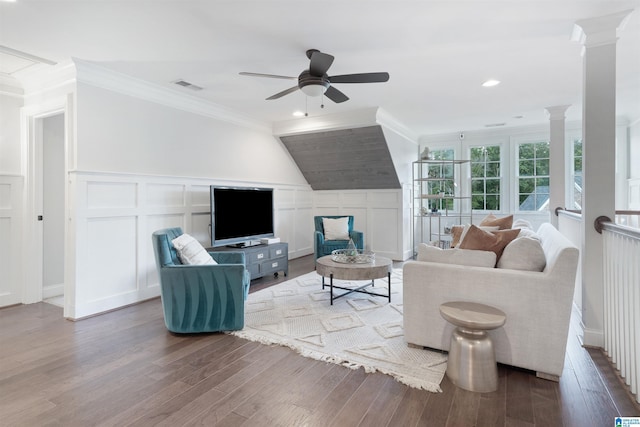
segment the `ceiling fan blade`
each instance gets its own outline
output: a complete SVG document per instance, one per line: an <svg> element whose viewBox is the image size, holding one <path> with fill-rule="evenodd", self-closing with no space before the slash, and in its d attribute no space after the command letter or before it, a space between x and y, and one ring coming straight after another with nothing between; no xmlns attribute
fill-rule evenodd
<svg viewBox="0 0 640 427"><path fill-rule="evenodd" d="M334 56L317 51L313 51L310 58L310 66L309 71L311 75L318 77L322 77L328 70L334 60Z"/></svg>
<svg viewBox="0 0 640 427"><path fill-rule="evenodd" d="M275 78L280 79L297 80L297 77L285 76L269 74L258 73L248 72L240 72L239 75L258 77Z"/></svg>
<svg viewBox="0 0 640 427"><path fill-rule="evenodd" d="M272 100L280 98L293 92L294 92L300 88L297 85L290 88L275 94L265 99L268 100Z"/></svg>
<svg viewBox="0 0 640 427"><path fill-rule="evenodd" d="M387 82L389 79L389 74L386 72L376 72L374 73L370 73L350 74L333 76L329 77L330 83L364 83Z"/></svg>
<svg viewBox="0 0 640 427"><path fill-rule="evenodd" d="M337 89L332 86L329 86L324 95L336 103L341 103L346 101L350 99L343 93Z"/></svg>

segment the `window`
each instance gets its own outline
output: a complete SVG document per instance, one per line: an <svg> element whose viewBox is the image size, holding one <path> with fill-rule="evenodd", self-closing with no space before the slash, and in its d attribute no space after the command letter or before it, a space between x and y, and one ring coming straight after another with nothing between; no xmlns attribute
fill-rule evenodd
<svg viewBox="0 0 640 427"><path fill-rule="evenodd" d="M499 144L494 146L473 147L470 149L471 171L472 205L472 210L482 210L499 211L501 208L501 177L500 148Z"/></svg>
<svg viewBox="0 0 640 427"><path fill-rule="evenodd" d="M542 142L522 143L518 145L518 184L519 206L519 211L535 211L548 210L549 194L549 141Z"/></svg>
<svg viewBox="0 0 640 427"><path fill-rule="evenodd" d="M582 155L582 138L577 138L573 140L573 184L571 193L573 202L574 209L582 210L582 191L583 187L582 172L582 164L583 160Z"/></svg>
<svg viewBox="0 0 640 427"><path fill-rule="evenodd" d="M429 183L429 194L436 194L444 192L446 196L454 195L456 185L454 181L454 167L453 162L450 164L437 164L429 165L429 173L430 177L445 178ZM435 208L439 210L454 210L454 199L450 198L432 200L431 208ZM454 160L454 149L441 149L431 151L433 160Z"/></svg>

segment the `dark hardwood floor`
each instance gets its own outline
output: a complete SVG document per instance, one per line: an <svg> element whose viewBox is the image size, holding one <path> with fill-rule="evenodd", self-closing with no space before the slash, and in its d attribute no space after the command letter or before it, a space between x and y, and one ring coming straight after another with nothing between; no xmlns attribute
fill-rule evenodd
<svg viewBox="0 0 640 427"><path fill-rule="evenodd" d="M442 383L443 393L431 393L407 387L382 374L371 374L301 357L287 348L265 346L222 333L182 336L169 333L164 326L160 301L156 299L77 322L64 321L61 308L44 303L0 309L0 426L147 426L165 425L250 426L614 426L614 416L640 416L640 410L621 383L601 351L581 348L573 330L570 336L565 369L559 383L538 379L534 373L500 365L499 390L493 393L472 393L457 388L445 377ZM291 260L289 277L264 278L253 282L252 292L313 270L313 256Z"/></svg>

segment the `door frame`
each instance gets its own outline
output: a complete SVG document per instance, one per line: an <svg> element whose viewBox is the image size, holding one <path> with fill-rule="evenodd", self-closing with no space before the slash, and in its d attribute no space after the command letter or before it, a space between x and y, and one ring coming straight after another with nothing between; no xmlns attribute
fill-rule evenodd
<svg viewBox="0 0 640 427"><path fill-rule="evenodd" d="M68 176L69 167L70 115L70 103L68 97L60 97L41 104L26 106L21 109L22 170L25 177L24 194L23 219L22 272L23 270L22 303L27 304L43 301L43 222L37 219L38 215L42 215L43 199L42 167L43 163L43 123L46 118L57 115L62 114L64 118L64 176ZM70 300L66 294L72 294L67 273L67 262L69 227L67 219L65 223L63 249L65 253L64 284L64 292L65 296L64 313L66 317ZM64 190L65 207L68 207L68 180ZM64 217L69 217L67 212Z"/></svg>

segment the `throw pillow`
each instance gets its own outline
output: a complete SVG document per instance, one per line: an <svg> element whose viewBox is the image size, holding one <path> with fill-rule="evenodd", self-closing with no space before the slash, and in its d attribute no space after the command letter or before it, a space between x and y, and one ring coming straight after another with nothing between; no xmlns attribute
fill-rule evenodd
<svg viewBox="0 0 640 427"><path fill-rule="evenodd" d="M519 235L520 229L513 229L493 231L489 232L481 229L475 225L471 225L466 235L459 246L462 249L472 249L489 251L493 251L496 255L496 259L499 260L504 248Z"/></svg>
<svg viewBox="0 0 640 427"><path fill-rule="evenodd" d="M543 272L546 265L546 258L542 247L539 241L529 237L518 237L506 246L497 264L497 268Z"/></svg>
<svg viewBox="0 0 640 427"><path fill-rule="evenodd" d="M193 237L185 233L178 237L172 240L172 243L175 248L182 263L186 265L208 265L217 264L217 262L212 258L201 244Z"/></svg>
<svg viewBox="0 0 640 427"><path fill-rule="evenodd" d="M517 219L515 220L514 220L511 228L518 228L523 229L527 228L533 230L533 226L532 225L529 221L522 219Z"/></svg>
<svg viewBox="0 0 640 427"><path fill-rule="evenodd" d="M496 263L496 256L494 252L488 251L461 249L441 249L437 247L422 243L418 245L417 261L432 262L470 266L486 267L493 268Z"/></svg>
<svg viewBox="0 0 640 427"><path fill-rule="evenodd" d="M494 214L489 214L480 222L479 226L499 226L499 229L502 230L511 229L513 222L513 215L505 216L507 217L497 218Z"/></svg>
<svg viewBox="0 0 640 427"><path fill-rule="evenodd" d="M350 239L348 227L348 217L343 217L339 218L323 218L324 236L326 240L348 240Z"/></svg>
<svg viewBox="0 0 640 427"><path fill-rule="evenodd" d="M463 240L467 233L470 226L470 224L463 225L465 226L457 225L451 228L452 237L451 248L457 247L462 240ZM479 226L480 229L487 231L495 231L499 230L499 226Z"/></svg>

